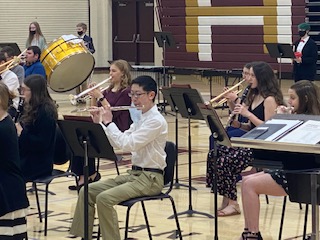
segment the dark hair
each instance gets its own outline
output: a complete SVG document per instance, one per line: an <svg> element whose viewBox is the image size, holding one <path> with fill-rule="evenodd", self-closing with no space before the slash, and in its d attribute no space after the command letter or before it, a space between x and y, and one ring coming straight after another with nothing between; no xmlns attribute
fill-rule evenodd
<svg viewBox="0 0 320 240"><path fill-rule="evenodd" d="M155 96L156 98L157 92L157 84L155 80L151 77L146 75L143 75L136 78L132 81L131 85L136 84L140 86L143 90L147 92L151 92L151 91L155 92ZM155 101L155 97L153 100L154 101Z"/></svg>
<svg viewBox="0 0 320 240"><path fill-rule="evenodd" d="M30 124L34 122L37 118L37 113L39 108L43 106L46 112L52 113L53 117L56 121L58 117L56 105L49 94L47 87L47 83L45 79L42 75L36 74L32 74L34 75L30 75L24 79L24 83L29 89L30 87L31 94L31 98L29 102L30 103L25 104L23 114L20 120L24 123L28 123Z"/></svg>
<svg viewBox="0 0 320 240"><path fill-rule="evenodd" d="M250 69L252 66L252 62L248 62L250 63L246 63L244 66L244 68Z"/></svg>
<svg viewBox="0 0 320 240"><path fill-rule="evenodd" d="M2 52L0 52L0 62L5 61L6 63L6 58L4 53Z"/></svg>
<svg viewBox="0 0 320 240"><path fill-rule="evenodd" d="M251 89L248 94L247 101L247 105L249 105L253 102L254 98L257 94L259 94L264 98L266 98L270 96L274 97L277 104L279 105L283 105L284 103L283 99L283 95L279 86L278 80L276 78L272 68L271 67L268 63L264 62L252 62L252 68L255 75L255 77L257 81L257 86L255 89Z"/></svg>
<svg viewBox="0 0 320 240"><path fill-rule="evenodd" d="M1 48L0 52L3 53L7 53L8 58L9 57L11 57L15 56L15 52L13 48L9 46L5 46Z"/></svg>
<svg viewBox="0 0 320 240"><path fill-rule="evenodd" d="M312 82L308 80L301 80L292 85L290 88L291 89L295 91L299 99L299 107L295 113L299 114L320 115L320 100L319 89L317 85L316 85Z"/></svg>
<svg viewBox="0 0 320 240"><path fill-rule="evenodd" d="M26 49L28 50L32 50L35 55L38 54L38 59L40 59L41 51L41 49L37 46L30 46Z"/></svg>

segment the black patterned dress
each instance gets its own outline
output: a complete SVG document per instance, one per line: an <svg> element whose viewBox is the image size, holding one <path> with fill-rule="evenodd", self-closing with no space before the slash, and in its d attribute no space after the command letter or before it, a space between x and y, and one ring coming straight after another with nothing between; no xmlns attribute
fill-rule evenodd
<svg viewBox="0 0 320 240"><path fill-rule="evenodd" d="M237 200L237 191L236 187L237 177L241 172L249 166L253 159L253 154L251 150L247 148L241 148L229 147L218 145L217 150L217 189L219 194L233 200ZM207 185L213 189L214 169L214 150L210 150L208 154L207 179ZM264 121L264 101L252 110L250 105L249 110L257 117L263 121ZM251 126L253 128L255 127L252 123Z"/></svg>

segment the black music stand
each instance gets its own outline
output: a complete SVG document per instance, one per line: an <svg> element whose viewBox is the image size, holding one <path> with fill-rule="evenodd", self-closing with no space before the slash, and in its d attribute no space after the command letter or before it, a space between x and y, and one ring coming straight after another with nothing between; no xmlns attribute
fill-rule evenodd
<svg viewBox="0 0 320 240"><path fill-rule="evenodd" d="M176 47L176 43L174 39L172 34L169 32L154 32L157 43L160 48L163 48L163 86L167 86L170 84L167 84L166 63L166 48L174 48ZM164 101L161 105L160 111L165 113L165 108L166 104Z"/></svg>
<svg viewBox="0 0 320 240"><path fill-rule="evenodd" d="M94 123L78 121L58 120L58 124L64 137L70 148L73 152L74 156L84 157L84 167L83 165L84 176L84 235L85 233L84 240L88 240L89 235L88 226L88 161L88 157L92 157L107 158L107 159L117 161L117 158L114 152L113 148L110 144L106 135L101 125Z"/></svg>
<svg viewBox="0 0 320 240"><path fill-rule="evenodd" d="M270 56L273 58L280 58L279 65L279 83L281 87L281 81L282 67L281 59L284 58L289 58L293 59L295 58L292 47L290 44L271 43L266 43L266 46Z"/></svg>
<svg viewBox="0 0 320 240"><path fill-rule="evenodd" d="M188 187L188 185L182 184L179 183L178 170L178 130L178 109L172 98L171 94L172 88L162 88L161 91L165 100L167 101L171 108L171 110L175 112L175 140L177 156L176 162L176 166L175 171L176 171L175 176L175 182L174 184L175 188L180 188L180 186L187 187Z"/></svg>
<svg viewBox="0 0 320 240"><path fill-rule="evenodd" d="M213 216L209 214L196 211L192 210L192 187L191 180L192 176L191 171L191 131L190 120L192 119L203 120L203 117L196 103L203 103L203 100L199 93L197 89L187 88L171 88L171 96L173 101L176 105L181 116L188 119L188 162L189 184L188 188L189 192L189 209L186 211L177 214L179 215L186 214L191 217L194 214L200 214L208 217L213 219ZM173 216L168 217L173 219Z"/></svg>
<svg viewBox="0 0 320 240"><path fill-rule="evenodd" d="M225 129L218 115L211 105L207 105L200 103L198 106L208 126L209 127L215 142L219 143L221 145L227 146L231 147L231 142ZM218 240L218 202L217 197L218 199L217 188L217 180L216 176L217 172L216 165L216 161L218 157L217 150L217 144L214 144L214 179L213 183L214 187L214 204L215 226L215 235L214 240Z"/></svg>
<svg viewBox="0 0 320 240"><path fill-rule="evenodd" d="M14 52L14 55L17 56L21 54L21 51L18 45L16 44L18 43L0 43L0 51L3 47L7 46L11 46L9 47L13 48Z"/></svg>

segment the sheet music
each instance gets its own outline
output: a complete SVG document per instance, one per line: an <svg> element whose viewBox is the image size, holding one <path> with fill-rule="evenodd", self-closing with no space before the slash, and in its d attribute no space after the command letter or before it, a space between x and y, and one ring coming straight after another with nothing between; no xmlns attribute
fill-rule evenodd
<svg viewBox="0 0 320 240"><path fill-rule="evenodd" d="M277 142L281 142L294 143L307 144L317 144L320 140L320 121L308 120L303 124L286 135Z"/></svg>
<svg viewBox="0 0 320 240"><path fill-rule="evenodd" d="M265 122L266 126L268 124L281 124L285 125L285 126L265 139L265 141L276 141L286 134L286 133L295 128L303 123L302 121L298 120L294 120L276 119L272 119Z"/></svg>

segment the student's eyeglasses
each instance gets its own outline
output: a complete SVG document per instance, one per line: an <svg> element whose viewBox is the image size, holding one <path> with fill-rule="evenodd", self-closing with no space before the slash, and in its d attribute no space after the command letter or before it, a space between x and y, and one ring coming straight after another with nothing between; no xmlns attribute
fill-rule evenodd
<svg viewBox="0 0 320 240"><path fill-rule="evenodd" d="M139 98L143 95L148 93L146 92L140 93L136 93L131 92L127 94L129 95L128 96L131 98L133 97L138 98Z"/></svg>

